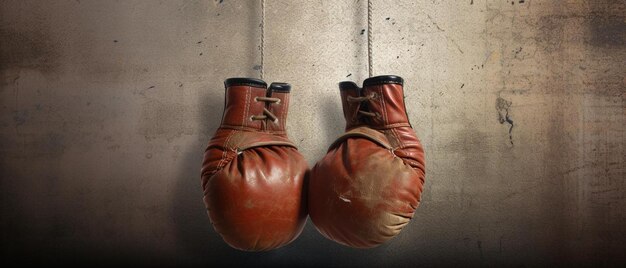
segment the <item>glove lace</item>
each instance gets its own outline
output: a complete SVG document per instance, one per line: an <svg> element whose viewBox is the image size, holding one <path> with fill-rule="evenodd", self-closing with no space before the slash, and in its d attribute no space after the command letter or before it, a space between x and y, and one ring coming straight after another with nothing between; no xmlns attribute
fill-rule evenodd
<svg viewBox="0 0 626 268"><path fill-rule="evenodd" d="M253 115L250 120L264 120L269 119L275 122L279 119L270 111L267 108L263 108L263 114L261 115ZM262 101L270 104L279 103L280 99L279 98L263 97L257 97L256 96L255 101Z"/></svg>
<svg viewBox="0 0 626 268"><path fill-rule="evenodd" d="M361 103L376 98L376 94L374 93L371 94L367 96L358 97L348 96L347 99L348 102L357 102ZM361 116L362 115L370 117L375 117L380 116L378 115L380 114L371 112L360 110L359 108L358 112Z"/></svg>

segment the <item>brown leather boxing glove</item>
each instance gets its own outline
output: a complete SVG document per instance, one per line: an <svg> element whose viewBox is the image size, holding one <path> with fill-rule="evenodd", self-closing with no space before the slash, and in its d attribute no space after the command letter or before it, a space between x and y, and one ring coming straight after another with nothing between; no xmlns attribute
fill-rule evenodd
<svg viewBox="0 0 626 268"><path fill-rule="evenodd" d="M365 80L362 89L352 82L343 82L339 84L346 123L346 132L333 143L326 154L311 171L308 200L310 217L318 230L326 237L341 244L358 248L375 247L396 236L414 215L415 210L419 205L425 177L424 154L422 146L409 122L404 102L403 89L403 78L396 76L377 76Z"/></svg>
<svg viewBox="0 0 626 268"><path fill-rule="evenodd" d="M306 161L286 135L285 127L289 103L290 85L283 83L272 83L268 90L265 81L249 78L230 78L225 81L226 90L224 112L221 124L205 151L201 175L204 200L209 216L214 228L231 247L247 251L262 251L274 249L285 245L294 240L302 231L307 214L303 188L305 174L308 168Z"/></svg>

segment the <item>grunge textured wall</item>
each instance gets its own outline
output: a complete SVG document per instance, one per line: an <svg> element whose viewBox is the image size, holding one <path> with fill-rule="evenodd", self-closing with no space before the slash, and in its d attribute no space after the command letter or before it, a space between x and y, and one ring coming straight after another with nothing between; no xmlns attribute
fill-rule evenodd
<svg viewBox="0 0 626 268"><path fill-rule="evenodd" d="M244 253L230 249L213 230L203 207L199 173L204 146L219 124L223 102L223 79L235 76L259 77L260 1L211 0L57 1L5 0L0 3L0 188L2 259L22 263L92 262L105 263L126 262L139 264L372 265L415 266L419 265L526 266L561 264L623 264L626 239L626 126L626 4L622 1L473 0L453 1L374 1L374 73L404 76L409 116L426 149L427 181L421 207L399 237L372 250L349 249L322 238L309 221L301 237L285 248L265 253ZM337 83L344 80L362 81L367 75L366 0L320 1L267 0L265 80L289 82L293 87L288 133L312 165L324 154L328 145L344 130Z"/></svg>

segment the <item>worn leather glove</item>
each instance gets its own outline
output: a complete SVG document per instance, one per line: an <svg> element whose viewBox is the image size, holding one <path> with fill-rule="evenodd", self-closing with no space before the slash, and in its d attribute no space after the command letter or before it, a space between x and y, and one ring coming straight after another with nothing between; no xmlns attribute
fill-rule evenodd
<svg viewBox="0 0 626 268"><path fill-rule="evenodd" d="M283 83L272 83L268 90L265 81L248 78L232 78L225 81L226 90L224 112L221 124L205 151L201 174L205 205L214 228L230 246L241 250L252 251L262 251L274 249L285 245L294 240L302 231L307 214L303 188L304 178L307 171L307 163L294 144L287 138L285 128L289 103L290 85Z"/></svg>
<svg viewBox="0 0 626 268"><path fill-rule="evenodd" d="M379 76L366 79L362 89L352 82L341 82L340 87L344 115L346 122L346 132L333 143L326 154L311 171L308 200L310 217L318 230L326 237L339 243L356 248L367 248L377 246L394 237L408 224L420 202L425 177L424 154L422 146L409 122L404 102L403 91L403 78L396 76Z"/></svg>

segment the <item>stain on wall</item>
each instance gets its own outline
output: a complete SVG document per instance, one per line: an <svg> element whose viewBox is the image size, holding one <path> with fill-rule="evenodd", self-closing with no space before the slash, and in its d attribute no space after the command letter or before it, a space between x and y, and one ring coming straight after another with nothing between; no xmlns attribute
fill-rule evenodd
<svg viewBox="0 0 626 268"><path fill-rule="evenodd" d="M258 1L87 1L6 0L0 3L0 226L2 258L10 262L45 264L77 262L196 265L419 266L498 266L613 265L625 263L626 221L625 138L626 49L626 5L620 1L473 0L469 1L374 1L373 29L375 74L398 74L406 80L405 93L408 115L425 148L428 168L423 200L413 219L398 237L373 250L352 250L321 237L309 221L300 237L287 247L264 253L244 253L229 248L212 228L202 201L199 173L204 147L222 119L223 80L231 76L258 77L260 70L260 6ZM289 134L312 166L344 128L337 83L346 80L361 82L367 75L366 1L343 0L314 2L276 0L266 2L265 80L291 83L293 87L288 125Z"/></svg>
<svg viewBox="0 0 626 268"><path fill-rule="evenodd" d="M36 69L46 73L56 71L58 67L57 61L59 56L55 46L50 39L50 33L45 29L46 25L42 25L42 27L23 29L12 29L3 24L0 29L0 38L4 39L0 52L0 58L2 58L0 69L4 72L11 68Z"/></svg>

